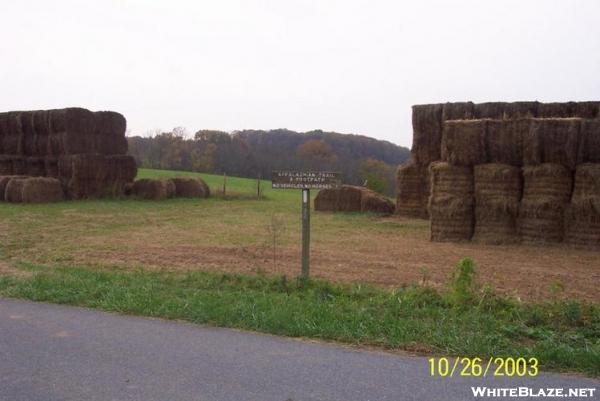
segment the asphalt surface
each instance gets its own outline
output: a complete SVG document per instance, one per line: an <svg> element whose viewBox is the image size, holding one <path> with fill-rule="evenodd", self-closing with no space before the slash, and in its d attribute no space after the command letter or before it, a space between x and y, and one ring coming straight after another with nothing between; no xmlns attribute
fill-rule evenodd
<svg viewBox="0 0 600 401"><path fill-rule="evenodd" d="M118 315L80 308L0 299L0 401L121 400L159 401L226 400L294 401L309 400L429 400L474 400L470 386L478 385L504 387L531 386L535 388L555 387L584 387L597 389L595 399L599 399L600 382L585 378L544 373L533 379L443 379L430 377L427 358L395 355L374 351L359 351L349 348L226 329L214 328L178 322Z"/></svg>

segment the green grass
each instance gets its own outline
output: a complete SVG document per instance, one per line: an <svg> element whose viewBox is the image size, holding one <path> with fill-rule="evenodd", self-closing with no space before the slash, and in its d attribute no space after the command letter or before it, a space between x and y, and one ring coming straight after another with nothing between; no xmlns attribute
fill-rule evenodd
<svg viewBox="0 0 600 401"><path fill-rule="evenodd" d="M469 278L473 273L466 259L458 267L447 292L440 293L428 287L406 287L391 291L365 285L336 285L321 281L305 281L278 276L221 274L195 271L186 273L104 270L71 267L49 269L42 266L23 265L18 268L31 272L30 276L0 277L0 296L89 307L122 313L185 320L196 323L253 330L287 336L315 338L357 344L367 344L399 349L424 350L440 355L537 357L544 369L582 372L592 376L600 376L600 307L591 305L562 301L528 304L495 295L488 289L475 287Z"/></svg>

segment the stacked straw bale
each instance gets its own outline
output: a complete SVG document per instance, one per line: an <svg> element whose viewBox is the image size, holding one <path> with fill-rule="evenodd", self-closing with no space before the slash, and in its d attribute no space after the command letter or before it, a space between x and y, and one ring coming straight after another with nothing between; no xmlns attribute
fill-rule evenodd
<svg viewBox="0 0 600 401"><path fill-rule="evenodd" d="M578 164L589 163L600 163L600 119L589 120L588 118L581 121L581 126L579 146L577 161Z"/></svg>
<svg viewBox="0 0 600 401"><path fill-rule="evenodd" d="M474 166L475 223L473 240L479 242L490 244L502 244L518 242L517 228L516 224L522 188L520 168L508 165L491 163Z"/></svg>
<svg viewBox="0 0 600 401"><path fill-rule="evenodd" d="M546 163L534 166L527 166L523 168L523 197L519 207L518 228L521 239L524 243L545 243L562 242L564 235L564 213L571 196L572 182L572 176L570 170L564 166L557 164Z"/></svg>
<svg viewBox="0 0 600 401"><path fill-rule="evenodd" d="M532 123L530 129L523 138L523 161L525 165L534 165L544 163L549 163L560 164L572 170L574 170L577 163L580 133L581 119L577 118L548 118L546 119L531 119Z"/></svg>
<svg viewBox="0 0 600 401"><path fill-rule="evenodd" d="M426 219L429 217L427 208L427 204L430 190L429 189L430 182L429 177L429 169L411 161L408 163L399 167L397 173L397 187L398 189L396 207L396 213L403 216Z"/></svg>
<svg viewBox="0 0 600 401"><path fill-rule="evenodd" d="M135 176L136 169L133 157L127 156L126 125L126 120L121 114L108 111L94 112L81 108L68 108L55 110L19 111L0 113L0 175L25 175L37 177L51 177L58 178L66 191L68 197L76 199L118 193L123 189L123 180L131 182Z"/></svg>
<svg viewBox="0 0 600 401"><path fill-rule="evenodd" d="M520 118L513 120L491 120L487 121L485 138L485 146L487 158L490 163L508 164L514 166L521 166L523 159L522 149L523 137L529 132L531 124L531 119Z"/></svg>
<svg viewBox="0 0 600 401"><path fill-rule="evenodd" d="M600 249L600 164L596 163L587 163L578 165L575 173L574 188L571 201L566 210L565 227L565 242L578 247L583 247L596 249Z"/></svg>
<svg viewBox="0 0 600 401"><path fill-rule="evenodd" d="M431 236L431 241L466 241L471 239L473 233L474 213L473 208L474 204L473 193L474 189L473 180L473 171L471 167L457 166L444 162L435 162L430 165L431 193L428 206L430 218Z"/></svg>
<svg viewBox="0 0 600 401"><path fill-rule="evenodd" d="M486 128L487 120L452 120L444 122L441 149L441 154L442 160L452 164L469 167L478 164L487 163L487 158L485 146Z"/></svg>

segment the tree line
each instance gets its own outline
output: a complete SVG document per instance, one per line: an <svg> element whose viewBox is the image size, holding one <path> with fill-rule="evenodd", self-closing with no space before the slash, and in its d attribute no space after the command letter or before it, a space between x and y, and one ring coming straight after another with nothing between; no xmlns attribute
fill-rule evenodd
<svg viewBox="0 0 600 401"><path fill-rule="evenodd" d="M395 171L398 165L409 159L410 151L406 148L384 141L360 135L342 134L318 130L302 133L281 129L265 131L261 130L244 130L231 133L213 130L200 130L191 138L187 137L184 129L176 128L169 132L161 132L148 137L134 136L128 138L129 152L136 160L139 167L203 172L253 178L259 177L270 180L273 170L281 169L338 171L342 173L344 183L361 185L366 182L367 186L382 193L393 195L395 190Z"/></svg>

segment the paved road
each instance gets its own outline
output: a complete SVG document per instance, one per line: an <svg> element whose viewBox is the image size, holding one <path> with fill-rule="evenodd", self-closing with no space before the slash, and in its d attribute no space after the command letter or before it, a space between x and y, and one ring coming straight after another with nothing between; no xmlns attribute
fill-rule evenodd
<svg viewBox="0 0 600 401"><path fill-rule="evenodd" d="M370 400L473 400L470 386L477 384L514 387L525 382L513 380L496 381L485 379L477 381L432 379L428 375L428 363L426 358L390 355L382 352L358 351L346 348L232 330L207 327L183 323L110 314L87 309L0 299L0 401L123 400L157 401L230 400L284 401L319 400L365 401ZM536 387L596 387L600 392L600 381L557 375L544 374L527 384Z"/></svg>

